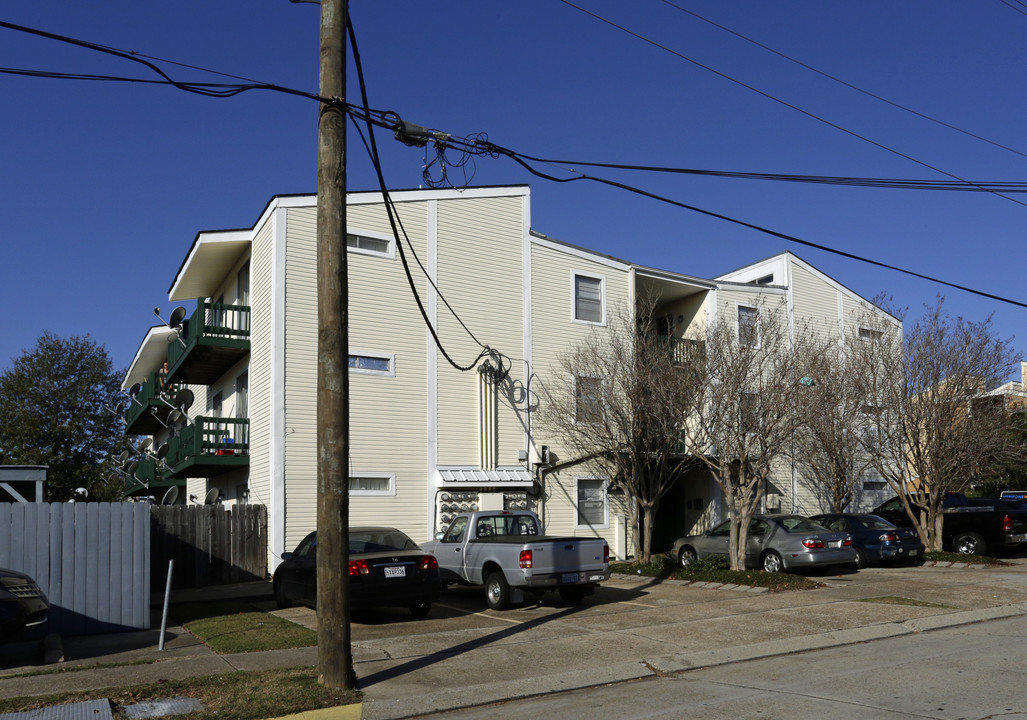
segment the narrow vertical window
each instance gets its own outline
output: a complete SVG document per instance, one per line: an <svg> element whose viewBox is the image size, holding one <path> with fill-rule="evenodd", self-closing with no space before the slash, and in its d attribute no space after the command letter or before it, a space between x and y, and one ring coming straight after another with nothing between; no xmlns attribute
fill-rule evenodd
<svg viewBox="0 0 1027 720"><path fill-rule="evenodd" d="M746 346L759 346L759 315L756 307L738 305L737 310L737 320L738 338L739 344Z"/></svg>
<svg viewBox="0 0 1027 720"><path fill-rule="evenodd" d="M576 527L585 528L603 528L608 526L608 515L606 482L605 478L585 477L576 478Z"/></svg>
<svg viewBox="0 0 1027 720"><path fill-rule="evenodd" d="M602 379L588 376L575 376L575 421L580 424L596 424L600 422L602 417Z"/></svg>

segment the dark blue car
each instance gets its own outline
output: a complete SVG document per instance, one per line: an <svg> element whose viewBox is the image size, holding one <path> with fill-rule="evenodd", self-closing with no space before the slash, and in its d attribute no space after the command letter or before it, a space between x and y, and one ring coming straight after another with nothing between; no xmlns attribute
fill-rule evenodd
<svg viewBox="0 0 1027 720"><path fill-rule="evenodd" d="M911 528L900 528L876 515L866 514L830 513L812 516L811 519L832 530L848 532L852 538L852 547L857 551L856 564L857 568L863 568L870 564L878 564L886 561L901 562L913 562L923 557L925 548L916 531Z"/></svg>

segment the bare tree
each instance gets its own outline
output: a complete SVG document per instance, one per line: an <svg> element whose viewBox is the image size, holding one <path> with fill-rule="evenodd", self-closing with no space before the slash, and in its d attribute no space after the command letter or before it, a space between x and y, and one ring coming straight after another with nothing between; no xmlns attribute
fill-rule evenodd
<svg viewBox="0 0 1027 720"><path fill-rule="evenodd" d="M929 550L942 550L943 502L945 492L963 490L1000 460L1022 452L1022 447L1009 441L1016 436L1006 431L1009 422L1001 399L988 399L986 392L999 384L1017 360L1010 341L997 337L990 317L978 323L946 314L940 296L934 306L926 306L923 318L906 331L904 342L892 334L885 334L853 347L850 365L864 391L864 446L875 468L903 501L909 516Z"/></svg>
<svg viewBox="0 0 1027 720"><path fill-rule="evenodd" d="M686 364L682 362L682 347L671 339L659 335L653 314L654 304L643 300L636 311L623 307L607 328L593 330L584 341L561 357L559 365L566 382L552 381L543 391L545 402L540 405L539 424L560 440L573 456L560 467L585 462L597 467L610 478L612 486L623 490L628 500L630 525L637 557L647 562L651 556L653 519L663 497L688 469L688 458L682 453L681 430L686 404Z"/></svg>
<svg viewBox="0 0 1027 720"><path fill-rule="evenodd" d="M810 338L816 349L806 357L806 392L798 394L798 410L801 421L796 431L793 455L800 472L808 479L818 494L822 494L829 503L833 512L843 512L853 499L864 472L871 466L869 454L864 450L865 421L863 415L865 393L857 374L850 372L842 354L842 347L837 339L825 337L820 343ZM858 330L846 337L846 346L859 341Z"/></svg>
<svg viewBox="0 0 1027 720"><path fill-rule="evenodd" d="M721 320L705 328L705 362L689 364L686 398L686 420L683 425L687 446L694 456L707 466L721 489L730 518L729 558L731 569L744 570L746 538L751 517L760 508L767 480L776 464L790 452L795 429L800 421L799 398L809 388L801 381L818 346L811 332L789 328L784 308L762 303L755 311L736 325L735 319Z"/></svg>

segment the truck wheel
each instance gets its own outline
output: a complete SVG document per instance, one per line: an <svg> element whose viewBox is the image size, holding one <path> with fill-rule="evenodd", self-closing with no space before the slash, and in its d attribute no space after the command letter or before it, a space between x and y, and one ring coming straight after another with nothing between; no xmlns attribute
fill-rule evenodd
<svg viewBox="0 0 1027 720"><path fill-rule="evenodd" d="M485 587L487 603L489 608L495 610L503 610L508 607L510 599L510 593L509 586L502 571L497 571L489 574L486 579Z"/></svg>
<svg viewBox="0 0 1027 720"><path fill-rule="evenodd" d="M964 532L956 536L953 540L953 547L957 553L971 555L983 555L986 549L986 545L982 536L975 532Z"/></svg>
<svg viewBox="0 0 1027 720"><path fill-rule="evenodd" d="M558 588L558 592L563 602L572 605L578 605L584 598L586 593L584 588L574 586L576 587L564 587Z"/></svg>

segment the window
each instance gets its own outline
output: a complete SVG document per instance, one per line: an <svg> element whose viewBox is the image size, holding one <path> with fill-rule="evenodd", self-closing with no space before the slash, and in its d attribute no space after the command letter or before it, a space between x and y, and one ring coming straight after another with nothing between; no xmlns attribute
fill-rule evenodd
<svg viewBox="0 0 1027 720"><path fill-rule="evenodd" d="M250 276L250 263L248 259L239 270L237 274L237 304L243 306L249 305L250 297L250 288L249 284Z"/></svg>
<svg viewBox="0 0 1027 720"><path fill-rule="evenodd" d="M601 324L605 322L603 288L604 282L601 277L574 275L574 320L578 322Z"/></svg>
<svg viewBox="0 0 1027 720"><path fill-rule="evenodd" d="M758 432L760 425L759 395L755 393L743 393L740 398L739 403L739 422L741 431L746 434Z"/></svg>
<svg viewBox="0 0 1027 720"><path fill-rule="evenodd" d="M588 376L575 376L575 422L581 424L596 424L600 422L602 417L602 379Z"/></svg>
<svg viewBox="0 0 1027 720"><path fill-rule="evenodd" d="M385 473L373 474L355 473L350 475L349 482L349 491L351 495L378 496L396 496L395 473Z"/></svg>
<svg viewBox="0 0 1027 720"><path fill-rule="evenodd" d="M585 477L578 477L576 481L576 528L603 528L608 527L608 516L606 482L605 478Z"/></svg>
<svg viewBox="0 0 1027 720"><path fill-rule="evenodd" d="M760 277L753 281L753 284L758 285L769 285L773 284L774 278L774 274L769 274Z"/></svg>
<svg viewBox="0 0 1027 720"><path fill-rule="evenodd" d="M876 341L883 339L884 333L882 330L865 327L859 327L858 336L861 340Z"/></svg>
<svg viewBox="0 0 1027 720"><path fill-rule="evenodd" d="M390 258L394 257L393 243L391 238L384 236L374 236L367 234L363 234L347 233L347 247L349 251L360 254L373 255Z"/></svg>
<svg viewBox="0 0 1027 720"><path fill-rule="evenodd" d="M379 354L371 353L358 353L349 355L348 365L351 372L367 374L394 376L394 355Z"/></svg>
<svg viewBox="0 0 1027 720"><path fill-rule="evenodd" d="M223 407L223 395L222 391L218 391L211 396L210 401L210 408L211 416L217 418L222 417Z"/></svg>
<svg viewBox="0 0 1027 720"><path fill-rule="evenodd" d="M862 484L865 491L882 491L888 489L888 483L883 480L864 480Z"/></svg>
<svg viewBox="0 0 1027 720"><path fill-rule="evenodd" d="M242 419L248 418L248 370L239 375L236 379L235 383L236 405L236 417Z"/></svg>
<svg viewBox="0 0 1027 720"><path fill-rule="evenodd" d="M759 346L759 316L757 307L738 305L737 310L738 340L741 345L750 346Z"/></svg>

